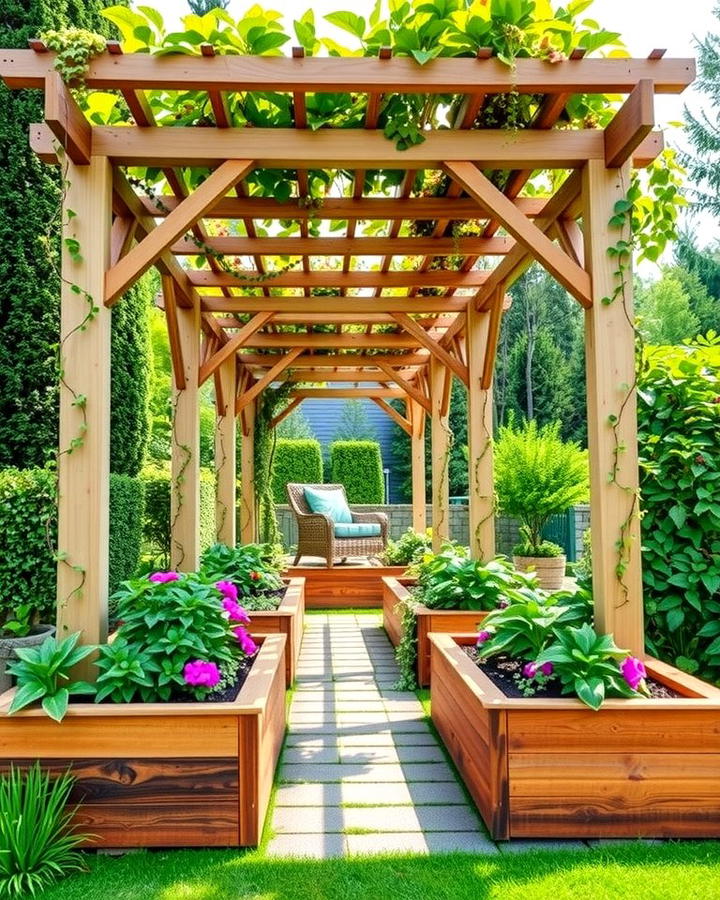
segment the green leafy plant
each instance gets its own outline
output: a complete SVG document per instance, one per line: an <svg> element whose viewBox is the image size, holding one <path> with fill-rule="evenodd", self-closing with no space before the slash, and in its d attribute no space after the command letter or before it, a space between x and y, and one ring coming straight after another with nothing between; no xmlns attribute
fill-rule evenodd
<svg viewBox="0 0 720 900"><path fill-rule="evenodd" d="M462 557L451 552L441 553L424 563L419 595L424 605L434 609L493 610L505 599L509 591L525 588L532 589L538 584L534 574L518 572L509 561L499 558L484 563L478 560Z"/></svg>
<svg viewBox="0 0 720 900"><path fill-rule="evenodd" d="M553 673L561 680L563 693L575 695L590 708L597 710L607 696L636 697L638 692L632 689L623 676L618 663L628 657L627 651L618 648L610 635L598 635L588 623L578 628L568 627L555 630L555 640L537 655L534 663L539 667L549 662L553 667Z"/></svg>
<svg viewBox="0 0 720 900"><path fill-rule="evenodd" d="M267 544L244 544L232 548L220 543L216 543L202 554L200 574L209 581L230 581L235 585L246 609L253 610L260 608L267 608L263 595L273 594L270 608L277 608L278 599L275 593L285 587L280 574L284 566L284 559L279 549Z"/></svg>
<svg viewBox="0 0 720 900"><path fill-rule="evenodd" d="M539 544L534 544L532 534L528 526L523 525L519 528L520 540L513 548L513 555L520 557L553 558L561 556L564 552L563 547L551 541L541 540Z"/></svg>
<svg viewBox="0 0 720 900"><path fill-rule="evenodd" d="M71 873L86 870L82 854L76 849L82 844L89 842L93 835L78 833L73 827L72 820L75 810L68 808L69 799L76 780L69 772L52 779L37 761L25 772L12 766L9 772L0 776L0 895L18 899L37 896L59 879Z"/></svg>
<svg viewBox="0 0 720 900"><path fill-rule="evenodd" d="M417 652L417 625L415 611L417 602L411 594L409 598L405 598L398 603L401 625L401 637L395 649L395 658L400 671L399 679L395 684L395 690L408 691L416 690L418 686L416 674Z"/></svg>
<svg viewBox="0 0 720 900"><path fill-rule="evenodd" d="M232 628L237 622L228 619L223 604L223 595L215 586L196 575L166 572L125 582L115 596L120 624L113 643L101 646L96 664L100 671L96 696L97 703L108 697L115 702L130 702L138 697L144 702L167 701L182 694L201 700L207 693L207 686L188 682L185 671L187 664L197 660L220 668L243 656Z"/></svg>
<svg viewBox="0 0 720 900"><path fill-rule="evenodd" d="M49 636L39 647L15 648L18 661L10 663L7 669L17 680L17 688L7 713L12 714L38 701L48 716L59 722L63 719L67 711L70 696L74 694L94 694L95 687L87 682L69 680L72 667L93 652L93 646L76 647L81 633L76 633L60 640Z"/></svg>
<svg viewBox="0 0 720 900"><path fill-rule="evenodd" d="M531 556L547 554L548 547L543 547L542 530L551 516L563 512L571 506L586 499L588 490L587 454L576 443L563 441L559 434L559 423L540 426L532 420L521 425L509 424L500 428L494 451L495 484L501 512L519 519L524 527L522 549L540 551L523 554Z"/></svg>
<svg viewBox="0 0 720 900"><path fill-rule="evenodd" d="M432 548L432 537L430 528L423 532L415 532L412 528L408 528L397 541L390 539L382 557L384 564L390 566L400 565L409 566L420 561Z"/></svg>
<svg viewBox="0 0 720 900"><path fill-rule="evenodd" d="M522 589L507 593L506 605L489 613L483 621L480 635L483 639L478 645L479 658L485 659L502 654L518 659L533 660L537 658L553 634L554 627L561 621L566 609L557 603L555 597L530 589Z"/></svg>

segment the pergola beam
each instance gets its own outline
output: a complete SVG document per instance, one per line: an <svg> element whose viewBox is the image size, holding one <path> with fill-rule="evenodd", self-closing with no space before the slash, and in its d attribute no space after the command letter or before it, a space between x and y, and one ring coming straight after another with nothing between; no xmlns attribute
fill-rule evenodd
<svg viewBox="0 0 720 900"><path fill-rule="evenodd" d="M377 396L369 398L410 437L412 433L412 425L399 411L395 409L383 399Z"/></svg>
<svg viewBox="0 0 720 900"><path fill-rule="evenodd" d="M53 70L46 76L45 91L45 122L72 162L79 165L89 165L92 147L92 127L84 115L58 71Z"/></svg>
<svg viewBox="0 0 720 900"><path fill-rule="evenodd" d="M460 313L465 311L470 298L461 296L450 297L424 296L411 297L405 296L384 296L377 298L354 296L350 299L341 297L325 296L306 298L298 296L276 296L269 298L242 296L228 298L203 295L201 299L203 312L212 313L252 313L271 309L278 314L294 314L306 309L310 313L333 315L347 314L350 301L353 311L360 317L375 314L387 314L395 312L418 313Z"/></svg>
<svg viewBox="0 0 720 900"><path fill-rule="evenodd" d="M390 364L378 356L373 361L385 374L389 378L395 382L409 397L423 408L426 412L431 413L431 405L429 400L419 388L413 385L400 373Z"/></svg>
<svg viewBox="0 0 720 900"><path fill-rule="evenodd" d="M369 399L378 398L401 399L405 398L404 392L397 389L372 387L374 388L316 388L298 389L292 392L291 397L303 399L322 398L336 398L357 399L364 398Z"/></svg>
<svg viewBox="0 0 720 900"><path fill-rule="evenodd" d="M635 87L623 105L604 130L605 150L605 163L607 168L617 168L629 160L634 152L651 131L655 123L653 82L649 79L642 79Z"/></svg>
<svg viewBox="0 0 720 900"><path fill-rule="evenodd" d="M250 321L241 327L239 331L205 363L200 367L199 381L201 385L229 358L250 340L273 316L273 312L262 312L254 315Z"/></svg>
<svg viewBox="0 0 720 900"><path fill-rule="evenodd" d="M451 354L420 325L404 313L395 313L394 317L406 332L414 337L419 344L429 350L432 356L452 371L467 385L468 381L468 368Z"/></svg>
<svg viewBox="0 0 720 900"><path fill-rule="evenodd" d="M274 366L249 388L239 394L236 403L236 413L240 413L260 395L265 388L269 387L288 367L292 365L293 360L302 353L302 348L298 347L283 355Z"/></svg>
<svg viewBox="0 0 720 900"><path fill-rule="evenodd" d="M374 356L367 356L355 353L341 353L318 354L299 355L293 362L293 369L310 369L321 368L342 369L348 367L376 366L380 355ZM425 365L430 357L426 350L417 353L395 354L383 358L392 361L392 365L404 368ZM238 360L248 367L267 366L272 365L277 358L278 354L259 354L250 352L238 354Z"/></svg>
<svg viewBox="0 0 720 900"><path fill-rule="evenodd" d="M253 270L242 271L242 280L228 273L219 274L206 270L187 270L190 283L199 288L216 287L256 288L270 285L274 288L287 287L297 288L314 287L358 288L376 287L380 288L427 287L444 287L471 288L483 285L490 275L485 270L473 270L468 272L437 270L427 272L407 271L352 271L345 273L339 270L316 270L307 273L293 270L284 272L270 279ZM298 298L299 303L311 304L312 300ZM335 298L335 305L340 308L341 298ZM266 301L266 305L274 303L272 299ZM344 307L347 311L347 297Z"/></svg>

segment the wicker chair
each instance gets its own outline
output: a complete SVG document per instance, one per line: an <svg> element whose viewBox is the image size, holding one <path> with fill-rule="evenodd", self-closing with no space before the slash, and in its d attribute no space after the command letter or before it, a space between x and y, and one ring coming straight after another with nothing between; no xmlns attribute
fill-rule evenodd
<svg viewBox="0 0 720 900"><path fill-rule="evenodd" d="M296 516L298 527L298 545L294 565L297 565L302 556L313 556L325 558L328 568L332 567L336 559L344 560L350 556L373 556L383 552L387 544L388 530L387 514L377 512L359 513L352 511L352 523L375 523L380 525L381 532L379 536L371 537L336 537L334 533L334 524L329 516L311 511L305 496L305 487L317 490L341 490L346 500L344 485L338 484L313 484L287 483L287 493L290 506Z"/></svg>

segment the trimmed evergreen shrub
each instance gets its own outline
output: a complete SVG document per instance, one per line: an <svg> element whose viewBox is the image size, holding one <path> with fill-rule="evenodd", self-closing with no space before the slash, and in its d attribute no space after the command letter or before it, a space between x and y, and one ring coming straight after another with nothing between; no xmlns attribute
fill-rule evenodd
<svg viewBox="0 0 720 900"><path fill-rule="evenodd" d="M318 441L313 439L281 439L277 440L275 448L273 464L273 495L276 503L287 503L286 485L290 482L314 484L323 482L323 468L321 447Z"/></svg>
<svg viewBox="0 0 720 900"><path fill-rule="evenodd" d="M384 500L384 486L382 461L379 443L371 441L334 441L330 448L331 478L333 483L340 483L344 485L349 503L372 504L382 504Z"/></svg>
<svg viewBox="0 0 720 900"><path fill-rule="evenodd" d="M56 498L56 482L54 472L42 468L24 469L8 468L0 472L0 622L7 612L20 604L31 604L37 611L42 622L55 622L56 570L53 549L55 543L57 527Z"/></svg>
<svg viewBox="0 0 720 900"><path fill-rule="evenodd" d="M145 502L145 484L138 478L133 478L127 475L111 474L109 489L110 502L109 509L110 524L109 531L109 593L114 593L123 581L132 578L138 567L141 556Z"/></svg>

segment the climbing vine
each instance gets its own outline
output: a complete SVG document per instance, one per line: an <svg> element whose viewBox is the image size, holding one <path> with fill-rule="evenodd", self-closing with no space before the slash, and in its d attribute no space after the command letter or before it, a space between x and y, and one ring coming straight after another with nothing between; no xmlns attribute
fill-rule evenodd
<svg viewBox="0 0 720 900"><path fill-rule="evenodd" d="M400 672L400 676L393 689L404 691L412 691L418 688L416 672L418 639L417 634L417 619L415 612L416 602L412 595L399 600L394 610L400 615L401 633L401 638L395 649L395 656Z"/></svg>
<svg viewBox="0 0 720 900"><path fill-rule="evenodd" d="M288 381L276 388L269 388L262 393L257 402L255 419L254 474L254 482L257 511L258 532L260 541L274 545L281 543L281 536L275 514L273 490L273 466L275 449L277 438L276 430L271 424L277 413L287 405L290 395L297 385Z"/></svg>

